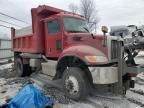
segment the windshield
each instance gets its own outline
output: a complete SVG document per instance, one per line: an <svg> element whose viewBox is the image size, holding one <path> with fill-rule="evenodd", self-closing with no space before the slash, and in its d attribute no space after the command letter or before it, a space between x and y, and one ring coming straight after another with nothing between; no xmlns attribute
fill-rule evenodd
<svg viewBox="0 0 144 108"><path fill-rule="evenodd" d="M66 31L71 32L88 32L87 27L88 29L86 21L81 19L75 18L65 18L63 19L64 23L64 26Z"/></svg>

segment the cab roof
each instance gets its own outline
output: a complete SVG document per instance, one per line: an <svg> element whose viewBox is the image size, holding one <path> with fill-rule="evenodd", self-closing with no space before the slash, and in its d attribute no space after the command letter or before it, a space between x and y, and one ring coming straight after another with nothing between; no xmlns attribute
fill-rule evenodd
<svg viewBox="0 0 144 108"><path fill-rule="evenodd" d="M44 19L41 20L44 20L50 17L57 16L71 17L80 18L78 19L83 19L84 21L84 17L81 15L74 13L65 11L60 9L45 5L41 5L36 8L32 8L31 11L36 10L36 13L39 15L44 15L48 17Z"/></svg>

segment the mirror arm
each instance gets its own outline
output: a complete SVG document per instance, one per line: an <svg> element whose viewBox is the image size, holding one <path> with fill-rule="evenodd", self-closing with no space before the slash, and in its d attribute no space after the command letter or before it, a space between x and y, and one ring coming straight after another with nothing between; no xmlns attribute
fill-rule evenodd
<svg viewBox="0 0 144 108"><path fill-rule="evenodd" d="M107 41L106 32L104 32L104 42L103 46L106 47L107 45Z"/></svg>

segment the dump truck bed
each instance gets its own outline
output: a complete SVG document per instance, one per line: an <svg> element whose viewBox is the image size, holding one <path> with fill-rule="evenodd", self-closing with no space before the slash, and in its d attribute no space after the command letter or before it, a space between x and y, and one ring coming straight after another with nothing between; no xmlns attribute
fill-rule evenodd
<svg viewBox="0 0 144 108"><path fill-rule="evenodd" d="M41 50L39 50L38 41L37 43L36 37L32 31L32 28L30 27L25 27L27 28L23 28L18 30L12 30L13 34L13 39L12 37L13 45L13 50L17 52L26 52L35 53L39 53L43 51Z"/></svg>
<svg viewBox="0 0 144 108"><path fill-rule="evenodd" d="M12 50L16 52L20 52L37 53L44 53L44 24L42 20L49 17L50 16L57 14L61 12L65 12L64 11L59 9L48 6L42 5L44 6L40 6L37 8L32 8L31 10L32 22L32 26L26 27L19 30L15 30L14 28L11 29L12 43Z"/></svg>

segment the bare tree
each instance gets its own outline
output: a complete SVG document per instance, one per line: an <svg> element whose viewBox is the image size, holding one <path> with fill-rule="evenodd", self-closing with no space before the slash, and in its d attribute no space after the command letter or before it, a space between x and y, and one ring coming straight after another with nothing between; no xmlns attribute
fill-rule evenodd
<svg viewBox="0 0 144 108"><path fill-rule="evenodd" d="M72 3L70 5L69 3L69 8L71 12L76 13L77 13L78 9L78 6Z"/></svg>
<svg viewBox="0 0 144 108"><path fill-rule="evenodd" d="M99 20L97 16L97 12L96 7L94 0L81 0L80 5L80 12L86 19L89 24L91 30L92 29L96 29L96 25L98 24Z"/></svg>

